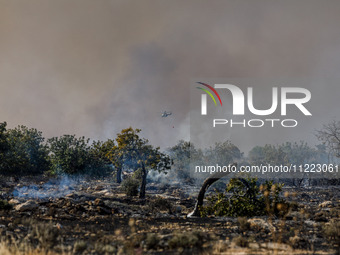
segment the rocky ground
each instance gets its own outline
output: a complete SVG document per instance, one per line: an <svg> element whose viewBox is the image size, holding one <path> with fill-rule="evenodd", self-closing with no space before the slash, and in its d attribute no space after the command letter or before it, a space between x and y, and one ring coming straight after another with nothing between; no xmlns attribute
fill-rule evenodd
<svg viewBox="0 0 340 255"><path fill-rule="evenodd" d="M180 183L171 185L149 183L145 200L128 197L121 192L120 187L111 180L90 180L66 181L60 180L52 181L34 178L36 179L4 180L0 182L0 200L10 202L11 209L0 205L0 254L6 254L10 251L36 254L40 251L50 251L50 254L206 254L339 254L340 230L340 187L283 188L287 198L293 205L287 216L281 219L272 217L234 218L213 217L205 218L187 218L187 214L193 209L198 188L184 185Z"/></svg>

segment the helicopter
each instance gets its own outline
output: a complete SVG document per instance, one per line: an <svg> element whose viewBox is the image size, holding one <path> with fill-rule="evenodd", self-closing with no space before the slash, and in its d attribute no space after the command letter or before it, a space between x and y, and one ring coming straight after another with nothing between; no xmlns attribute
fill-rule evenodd
<svg viewBox="0 0 340 255"><path fill-rule="evenodd" d="M169 117L167 116L172 115L172 112L170 112L164 111L161 116L162 117Z"/></svg>

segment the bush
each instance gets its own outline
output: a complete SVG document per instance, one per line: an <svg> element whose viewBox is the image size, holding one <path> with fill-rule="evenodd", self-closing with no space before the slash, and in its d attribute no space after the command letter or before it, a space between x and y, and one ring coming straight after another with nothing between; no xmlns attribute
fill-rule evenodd
<svg viewBox="0 0 340 255"><path fill-rule="evenodd" d="M0 124L0 146L5 146L5 148L0 149L0 174L7 175L34 175L42 173L50 168L50 163L48 159L48 150L41 132L35 129L30 129L24 126L19 126L14 129L10 129L6 131L4 124ZM6 142L2 141L5 137Z"/></svg>
<svg viewBox="0 0 340 255"><path fill-rule="evenodd" d="M248 243L249 244L247 239L246 238L242 236L238 236L238 237L233 238L232 242L236 244L235 245L239 246L240 247L244 247L242 248L248 247Z"/></svg>
<svg viewBox="0 0 340 255"><path fill-rule="evenodd" d="M283 184L274 184L273 181L266 181L265 184L258 186L256 178L250 178L246 179L231 179L225 190L228 193L232 193L229 199L226 194L221 192L216 191L216 193L208 197L208 205L200 208L201 216L213 215L220 216L229 216L233 217L252 216L269 215L274 214L278 216L282 216L286 214L288 210L288 205L279 195L282 189Z"/></svg>
<svg viewBox="0 0 340 255"><path fill-rule="evenodd" d="M238 217L237 222L238 220L239 227L241 232L245 232L249 230L250 230L250 223L248 221L246 217Z"/></svg>
<svg viewBox="0 0 340 255"><path fill-rule="evenodd" d="M335 243L340 243L340 221L332 220L331 220L329 224L325 224L324 228L323 229L326 237L331 241Z"/></svg>
<svg viewBox="0 0 340 255"><path fill-rule="evenodd" d="M138 195L139 187L139 183L140 181L132 177L127 177L129 178L124 179L122 183L122 188L124 192L125 192L127 196L136 196Z"/></svg>
<svg viewBox="0 0 340 255"><path fill-rule="evenodd" d="M80 254L84 252L87 248L87 242L80 240L81 241L77 241L74 243L73 252L76 254Z"/></svg>
<svg viewBox="0 0 340 255"><path fill-rule="evenodd" d="M168 243L170 248L190 248L194 247L197 248L201 248L203 243L203 236L201 232L197 231L192 231L194 232L179 233L179 232L175 234L174 235L169 241Z"/></svg>
<svg viewBox="0 0 340 255"><path fill-rule="evenodd" d="M166 199L159 197L157 197L154 201L150 201L149 206L149 207L152 212L159 211L168 211L170 214L172 211L173 207L171 202Z"/></svg>
<svg viewBox="0 0 340 255"><path fill-rule="evenodd" d="M98 153L97 143L95 143L91 146L89 143L89 139L82 137L77 138L75 135L63 135L65 136L51 138L48 141L49 148L51 153L50 156L52 164L52 173L57 174L87 174L94 175L98 176L107 174L111 169L107 161L103 159L99 152Z"/></svg>
<svg viewBox="0 0 340 255"><path fill-rule="evenodd" d="M146 245L148 249L156 249L160 241L160 237L155 233L148 233L145 241Z"/></svg>

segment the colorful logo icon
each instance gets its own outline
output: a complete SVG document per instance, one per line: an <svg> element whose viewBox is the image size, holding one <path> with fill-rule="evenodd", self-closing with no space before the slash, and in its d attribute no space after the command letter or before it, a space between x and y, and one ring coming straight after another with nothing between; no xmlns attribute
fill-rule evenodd
<svg viewBox="0 0 340 255"><path fill-rule="evenodd" d="M197 82L197 83L202 85L210 89L217 97L218 98L221 105L222 107L222 102L220 97L216 90L211 86L205 83L199 82ZM217 107L217 103L214 97L210 91L206 89L199 87L196 88L203 90L205 92L211 97Z"/></svg>

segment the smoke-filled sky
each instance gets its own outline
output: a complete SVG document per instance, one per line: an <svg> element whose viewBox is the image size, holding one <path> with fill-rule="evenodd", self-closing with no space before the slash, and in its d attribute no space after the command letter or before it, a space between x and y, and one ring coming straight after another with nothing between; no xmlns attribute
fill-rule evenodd
<svg viewBox="0 0 340 255"><path fill-rule="evenodd" d="M22 124L42 130L45 138L65 134L75 134L103 140L114 137L121 129L128 127L141 128L144 136L150 139L152 143L164 148L174 144L180 138L189 139L189 97L192 80L198 77L223 78L304 77L313 80L311 106L314 118L310 130L295 132L291 139L303 139L315 142L313 131L332 119L339 119L340 73L340 0L318 0L212 0L208 1L190 0L185 1L177 0L139 1L117 0L0 0L0 121L7 121L10 128ZM172 111L173 115L167 118L160 118L163 110ZM252 142L261 143L260 135Z"/></svg>

